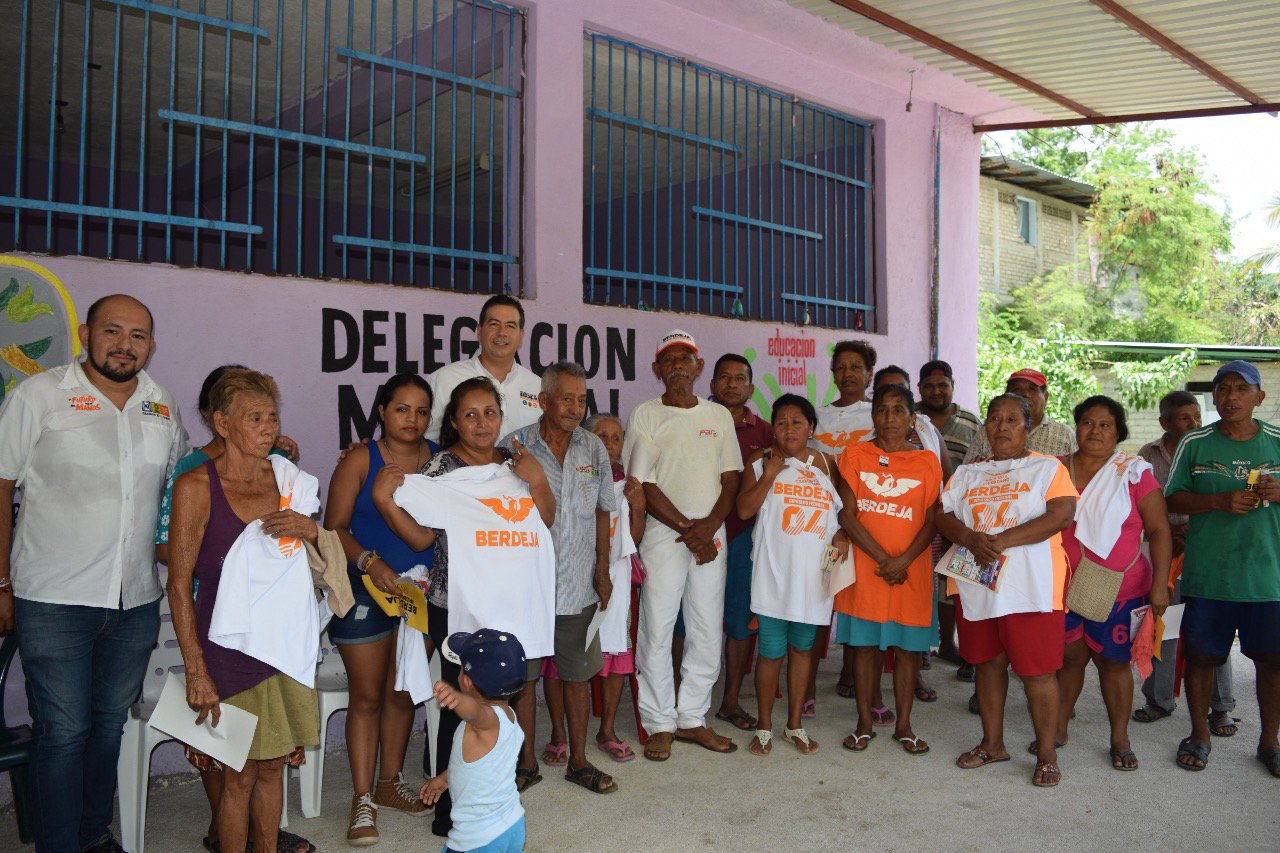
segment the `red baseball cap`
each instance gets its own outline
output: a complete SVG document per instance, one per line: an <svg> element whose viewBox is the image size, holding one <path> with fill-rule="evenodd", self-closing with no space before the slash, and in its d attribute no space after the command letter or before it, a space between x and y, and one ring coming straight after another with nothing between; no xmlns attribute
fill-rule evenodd
<svg viewBox="0 0 1280 853"><path fill-rule="evenodd" d="M1006 386L1016 380L1026 380L1042 388L1047 388L1047 380L1043 373L1033 368L1023 368L1011 374L1006 381Z"/></svg>

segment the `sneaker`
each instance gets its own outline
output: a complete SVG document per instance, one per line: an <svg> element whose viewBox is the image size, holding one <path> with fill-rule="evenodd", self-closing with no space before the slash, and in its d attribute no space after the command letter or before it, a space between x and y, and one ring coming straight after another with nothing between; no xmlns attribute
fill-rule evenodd
<svg viewBox="0 0 1280 853"><path fill-rule="evenodd" d="M353 796L351 808L351 814L347 838L349 845L359 847L376 845L380 839L376 823L376 811L378 806L374 804L371 794L366 793Z"/></svg>
<svg viewBox="0 0 1280 853"><path fill-rule="evenodd" d="M419 797L419 791L411 787L404 779L402 773L391 779L378 779L372 799L377 807L397 810L418 817L430 814L434 808L423 803Z"/></svg>

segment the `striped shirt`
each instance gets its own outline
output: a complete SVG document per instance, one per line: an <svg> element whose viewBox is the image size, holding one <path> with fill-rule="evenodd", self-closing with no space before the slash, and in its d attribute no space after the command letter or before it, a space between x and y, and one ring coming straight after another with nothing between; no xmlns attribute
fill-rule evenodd
<svg viewBox="0 0 1280 853"><path fill-rule="evenodd" d="M555 521L551 528L556 560L556 615L576 615L588 606L599 601L593 583L596 560L596 510L612 513L617 507L613 485L612 468L607 451L599 437L579 426L573 431L562 465L540 434L540 421L510 433L499 442L502 448L513 449L513 439L518 439L542 466L557 502Z"/></svg>
<svg viewBox="0 0 1280 853"><path fill-rule="evenodd" d="M963 463L970 447L979 433L983 431L983 423L976 414L952 403L952 411L946 422L940 429L953 469Z"/></svg>
<svg viewBox="0 0 1280 853"><path fill-rule="evenodd" d="M1164 436L1162 436L1145 445L1138 451L1138 455L1151 464L1156 481L1162 487L1167 483L1171 471L1172 457L1163 445ZM1168 513L1168 519L1171 526L1186 526L1189 521L1189 516L1185 514Z"/></svg>

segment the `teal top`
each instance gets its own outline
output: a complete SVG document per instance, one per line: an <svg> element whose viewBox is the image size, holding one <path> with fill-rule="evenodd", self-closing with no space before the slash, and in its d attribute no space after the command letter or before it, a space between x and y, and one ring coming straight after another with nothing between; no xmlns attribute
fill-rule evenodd
<svg viewBox="0 0 1280 853"><path fill-rule="evenodd" d="M1270 504L1240 515L1217 510L1190 515L1182 582L1182 595L1237 602L1280 602L1280 505ZM1165 489L1166 496L1185 491L1195 494L1217 494L1243 489L1253 468L1265 473L1280 474L1280 428L1259 420L1256 436L1244 442L1225 438L1214 424L1186 434L1175 451Z"/></svg>
<svg viewBox="0 0 1280 853"><path fill-rule="evenodd" d="M173 485L180 476L185 473L199 467L211 459L202 449L197 448L192 450L177 463L172 473L166 482L159 513L154 543L158 545L169 544L169 531L172 502ZM269 455L287 455L279 449L273 449Z"/></svg>

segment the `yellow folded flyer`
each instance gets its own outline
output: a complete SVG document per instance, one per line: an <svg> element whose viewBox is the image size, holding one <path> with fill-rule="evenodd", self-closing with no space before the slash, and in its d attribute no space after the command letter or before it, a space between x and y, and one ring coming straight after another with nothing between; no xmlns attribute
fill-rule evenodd
<svg viewBox="0 0 1280 853"><path fill-rule="evenodd" d="M380 607L387 615L395 617L404 617L410 627L424 634L428 632L427 604L424 591L419 585L411 581L402 580L395 582L398 592L394 594L387 593L377 587L367 573L362 579L366 588Z"/></svg>

